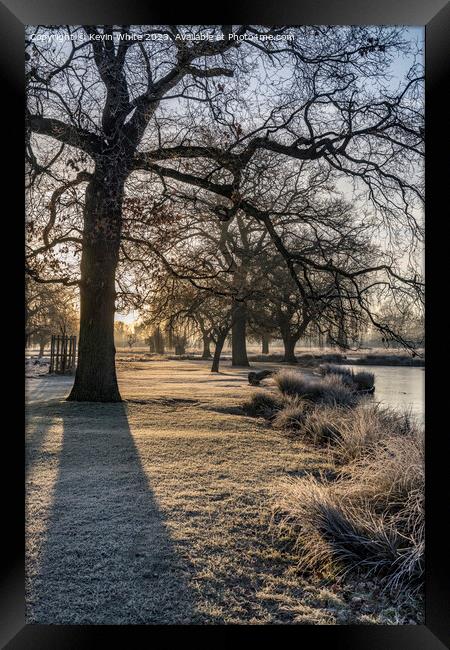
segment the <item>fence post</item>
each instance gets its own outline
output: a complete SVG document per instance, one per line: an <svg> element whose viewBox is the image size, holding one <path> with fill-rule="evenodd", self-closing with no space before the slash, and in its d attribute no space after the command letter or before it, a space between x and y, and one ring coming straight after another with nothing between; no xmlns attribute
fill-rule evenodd
<svg viewBox="0 0 450 650"><path fill-rule="evenodd" d="M61 364L61 355L60 351L61 347L61 339L60 335L57 335L56 344L57 344L56 351L56 372L59 373Z"/></svg>
<svg viewBox="0 0 450 650"><path fill-rule="evenodd" d="M50 362L49 373L51 373L53 372L54 362L54 335L52 335L51 338L51 343Z"/></svg>
<svg viewBox="0 0 450 650"><path fill-rule="evenodd" d="M72 346L73 338L74 337L70 336L68 342L69 346L68 353L68 361L67 368L68 370L72 370Z"/></svg>
<svg viewBox="0 0 450 650"><path fill-rule="evenodd" d="M51 341L50 362L49 373L63 374L69 371L73 371L76 365L76 336L60 335L51 335Z"/></svg>
<svg viewBox="0 0 450 650"><path fill-rule="evenodd" d="M62 350L61 369L61 373L64 373L66 369L67 351L67 347L68 337L63 335L62 336L62 344L61 348Z"/></svg>
<svg viewBox="0 0 450 650"><path fill-rule="evenodd" d="M73 364L74 368L76 367L76 363L77 345L77 339L75 335L73 338Z"/></svg>

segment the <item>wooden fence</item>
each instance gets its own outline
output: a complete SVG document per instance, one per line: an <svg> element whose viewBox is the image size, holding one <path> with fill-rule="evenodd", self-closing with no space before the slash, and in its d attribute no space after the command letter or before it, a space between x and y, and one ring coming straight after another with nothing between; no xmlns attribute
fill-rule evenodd
<svg viewBox="0 0 450 650"><path fill-rule="evenodd" d="M73 372L76 366L76 354L77 336L58 335L52 335L51 340L51 352L49 373L54 373L61 374Z"/></svg>

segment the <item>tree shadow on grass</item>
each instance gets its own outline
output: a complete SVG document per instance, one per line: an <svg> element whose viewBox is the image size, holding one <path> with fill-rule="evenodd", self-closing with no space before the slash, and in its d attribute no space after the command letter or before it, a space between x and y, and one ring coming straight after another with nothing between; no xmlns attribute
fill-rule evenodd
<svg viewBox="0 0 450 650"><path fill-rule="evenodd" d="M61 402L49 406L49 416L60 420L63 430L62 445L45 541L38 571L32 585L27 608L28 622L70 624L171 624L195 622L192 597L188 584L189 567L175 550L142 464L129 427L126 405Z"/></svg>
<svg viewBox="0 0 450 650"><path fill-rule="evenodd" d="M38 409L28 407L28 412L26 418L25 445L25 471L27 476L29 476L35 464L41 460L44 450L45 441L49 431L53 423L53 417L48 417L42 418Z"/></svg>

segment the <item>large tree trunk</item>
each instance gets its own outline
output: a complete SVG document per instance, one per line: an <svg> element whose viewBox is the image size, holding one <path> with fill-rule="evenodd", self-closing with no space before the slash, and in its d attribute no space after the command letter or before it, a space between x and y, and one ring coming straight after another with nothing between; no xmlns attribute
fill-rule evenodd
<svg viewBox="0 0 450 650"><path fill-rule="evenodd" d="M44 356L45 346L45 339L40 339L39 344L39 358L41 358Z"/></svg>
<svg viewBox="0 0 450 650"><path fill-rule="evenodd" d="M74 401L119 402L121 398L117 383L115 363L114 326L115 300L115 275L119 255L121 224L121 210L125 176L119 173L118 165L110 163L108 167L99 164L87 188L86 197L81 265L80 304L80 329L77 366L74 384L68 400Z"/></svg>
<svg viewBox="0 0 450 650"><path fill-rule="evenodd" d="M203 346L202 359L207 360L211 358L210 341L211 341L210 337L206 334L203 334L202 339L203 337Z"/></svg>
<svg viewBox="0 0 450 650"><path fill-rule="evenodd" d="M247 312L245 304L241 302L235 301L233 307L232 341L232 366L249 366L246 348L246 326Z"/></svg>
<svg viewBox="0 0 450 650"><path fill-rule="evenodd" d="M269 354L269 337L267 334L263 334L262 337L262 354Z"/></svg>
<svg viewBox="0 0 450 650"><path fill-rule="evenodd" d="M157 354L164 355L165 353L165 346L164 337L159 326L158 326L155 331L154 337L155 343L155 350Z"/></svg>
<svg viewBox="0 0 450 650"><path fill-rule="evenodd" d="M298 339L294 338L289 334L283 334L282 336L284 347L284 356L283 361L289 363L297 363L297 359L295 355L295 346Z"/></svg>
<svg viewBox="0 0 450 650"><path fill-rule="evenodd" d="M185 342L182 340L177 340L177 342L175 344L174 350L176 355L180 356L185 354L186 351L185 346Z"/></svg>
<svg viewBox="0 0 450 650"><path fill-rule="evenodd" d="M341 351L342 351L346 350L348 346L347 335L345 331L344 323L342 317L339 321L338 338L337 336L338 346Z"/></svg>
<svg viewBox="0 0 450 650"><path fill-rule="evenodd" d="M219 372L219 366L221 353L229 330L224 330L218 337L216 342L211 371L212 372Z"/></svg>

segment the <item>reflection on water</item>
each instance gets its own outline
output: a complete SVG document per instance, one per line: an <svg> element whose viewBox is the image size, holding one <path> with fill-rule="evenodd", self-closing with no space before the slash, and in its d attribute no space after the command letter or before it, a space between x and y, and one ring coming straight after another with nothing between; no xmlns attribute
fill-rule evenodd
<svg viewBox="0 0 450 650"><path fill-rule="evenodd" d="M421 420L424 418L425 402L424 388L425 384L425 371L423 367L379 366L358 365L346 366L355 370L355 372L361 369L375 373L375 390L374 399L388 406L403 410L409 410Z"/></svg>

